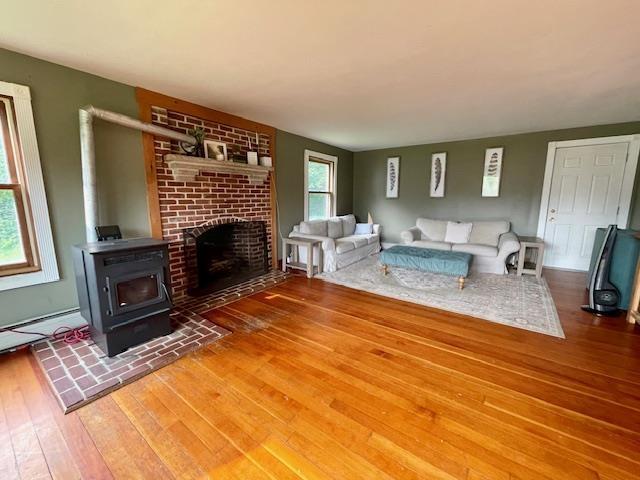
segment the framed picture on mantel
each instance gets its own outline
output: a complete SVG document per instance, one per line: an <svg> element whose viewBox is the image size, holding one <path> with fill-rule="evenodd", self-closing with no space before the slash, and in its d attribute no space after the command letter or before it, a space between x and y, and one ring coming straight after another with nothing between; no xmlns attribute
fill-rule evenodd
<svg viewBox="0 0 640 480"><path fill-rule="evenodd" d="M221 142L212 140L205 140L204 142L205 158L213 159L221 161L228 161L227 147L226 143Z"/></svg>
<svg viewBox="0 0 640 480"><path fill-rule="evenodd" d="M504 147L495 147L486 149L482 188L482 197L498 197L500 188L501 172Z"/></svg>
<svg viewBox="0 0 640 480"><path fill-rule="evenodd" d="M400 157L389 157L387 160L387 166L386 189L386 198L398 198L399 186L399 173Z"/></svg>

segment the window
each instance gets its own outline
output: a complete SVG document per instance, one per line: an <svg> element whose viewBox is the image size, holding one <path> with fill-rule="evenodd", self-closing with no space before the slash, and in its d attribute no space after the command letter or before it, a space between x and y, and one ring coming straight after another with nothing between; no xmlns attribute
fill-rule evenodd
<svg viewBox="0 0 640 480"><path fill-rule="evenodd" d="M337 157L307 150L305 152L305 220L312 220L328 218L336 214L336 188L337 182L336 173Z"/></svg>
<svg viewBox="0 0 640 480"><path fill-rule="evenodd" d="M0 291L59 280L59 276L41 168L30 96L30 91L28 87L0 81Z"/></svg>
<svg viewBox="0 0 640 480"><path fill-rule="evenodd" d="M39 270L37 256L32 234L31 217L26 190L24 184L24 177L20 151L17 137L15 117L13 111L11 98L0 96L0 276Z"/></svg>

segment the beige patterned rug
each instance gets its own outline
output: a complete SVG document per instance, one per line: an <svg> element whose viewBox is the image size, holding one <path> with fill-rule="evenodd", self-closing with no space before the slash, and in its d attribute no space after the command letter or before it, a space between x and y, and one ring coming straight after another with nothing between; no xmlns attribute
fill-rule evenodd
<svg viewBox="0 0 640 480"><path fill-rule="evenodd" d="M396 267L392 267L387 276L383 276L375 255L335 272L322 274L318 277L329 282L385 296L454 312L510 326L557 337L565 338L554 303L544 278L539 280L532 276L501 275L472 273L467 279L463 290L457 289L457 277L429 273Z"/></svg>

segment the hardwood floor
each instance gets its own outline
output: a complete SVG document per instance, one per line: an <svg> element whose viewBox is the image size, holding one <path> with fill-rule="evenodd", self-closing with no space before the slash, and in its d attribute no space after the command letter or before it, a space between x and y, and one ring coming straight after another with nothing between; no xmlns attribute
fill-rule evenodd
<svg viewBox="0 0 640 480"><path fill-rule="evenodd" d="M126 478L306 479L329 478L360 479L638 479L640 474L640 329L626 324L624 318L599 319L578 310L584 299L584 275L549 270L544 274L551 288L567 339L563 340L380 297L300 277L211 313L213 321L234 331L232 335L64 417L34 359L25 351L0 357L0 478Z"/></svg>

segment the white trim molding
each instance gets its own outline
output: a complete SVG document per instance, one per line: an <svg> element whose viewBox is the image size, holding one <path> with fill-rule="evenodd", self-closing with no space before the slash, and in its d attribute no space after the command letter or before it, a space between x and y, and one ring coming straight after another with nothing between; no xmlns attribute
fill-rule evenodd
<svg viewBox="0 0 640 480"><path fill-rule="evenodd" d="M304 220L308 221L308 165L311 157L320 159L332 163L333 167L332 178L333 182L332 189L333 187L332 193L331 216L335 216L337 212L337 171L338 157L310 150L305 149L304 154Z"/></svg>
<svg viewBox="0 0 640 480"><path fill-rule="evenodd" d="M617 217L617 224L619 228L624 229L628 228L634 184L640 150L640 134L628 135L550 142L548 147L541 199L537 232L537 237L544 238L545 234L553 174L557 149L561 148L620 143L628 143L629 145L624 173L624 177L619 202L619 209Z"/></svg>
<svg viewBox="0 0 640 480"><path fill-rule="evenodd" d="M0 291L56 281L60 279L49 214L41 166L36 134L29 87L0 81L0 95L4 95L12 98L23 162L26 186L29 197L41 270L36 272L19 274L0 277Z"/></svg>

